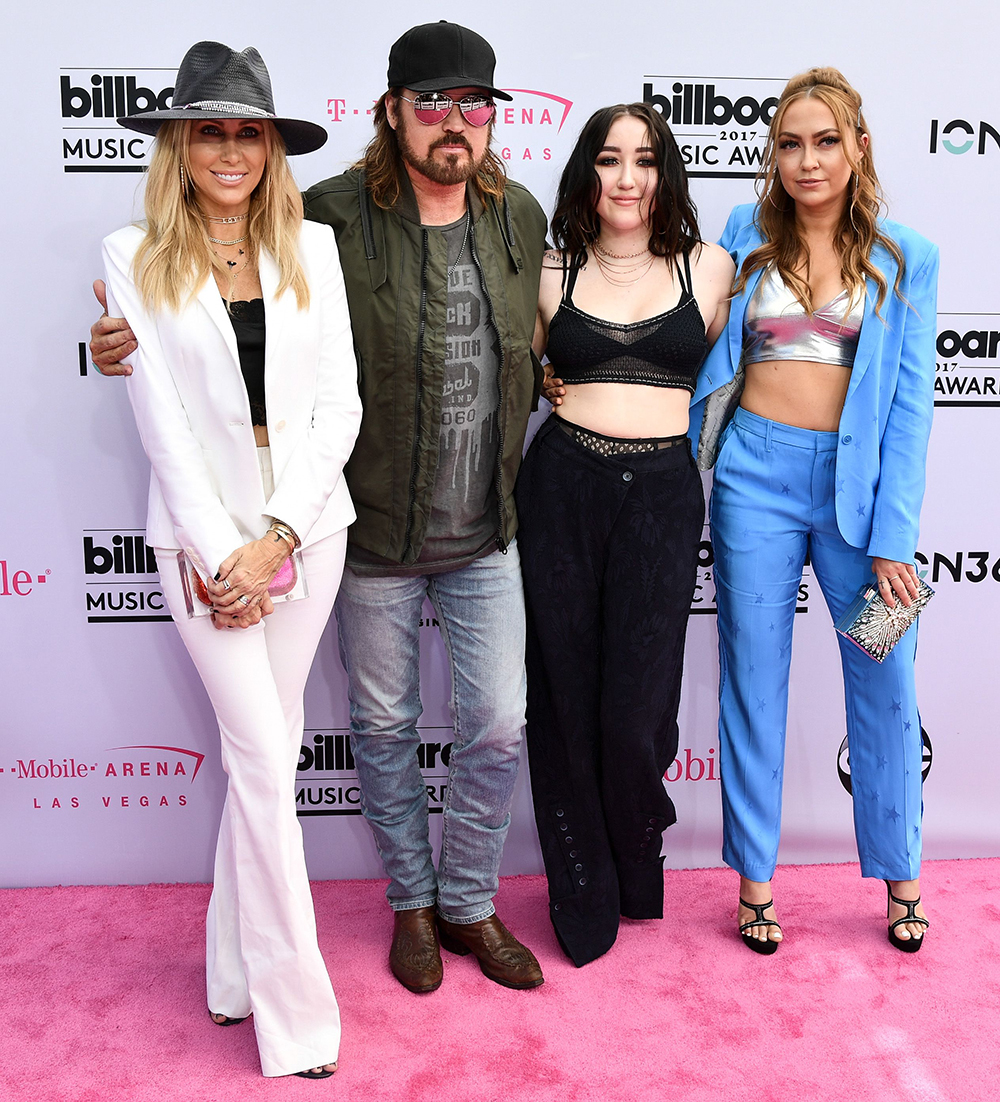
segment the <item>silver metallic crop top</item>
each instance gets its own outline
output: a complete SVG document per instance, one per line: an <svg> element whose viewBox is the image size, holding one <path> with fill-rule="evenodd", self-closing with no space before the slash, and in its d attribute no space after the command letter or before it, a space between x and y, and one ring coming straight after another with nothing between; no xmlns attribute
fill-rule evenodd
<svg viewBox="0 0 1000 1102"><path fill-rule="evenodd" d="M864 298L856 299L845 317L848 301L848 290L844 290L830 302L809 316L802 305L786 286L777 270L772 268L765 271L748 305L744 321L743 358L746 364L768 361L805 361L853 367L864 311Z"/></svg>

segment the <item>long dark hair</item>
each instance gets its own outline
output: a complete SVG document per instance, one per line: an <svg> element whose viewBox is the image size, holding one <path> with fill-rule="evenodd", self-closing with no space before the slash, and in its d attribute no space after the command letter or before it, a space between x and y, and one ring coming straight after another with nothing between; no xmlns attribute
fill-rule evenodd
<svg viewBox="0 0 1000 1102"><path fill-rule="evenodd" d="M599 235L601 227L596 205L601 193L601 184L595 165L613 122L623 116L635 117L645 123L658 172L656 188L649 210L649 249L655 255L668 258L671 263L700 243L696 208L690 196L684 164L673 134L659 112L644 102L608 106L595 112L586 123L562 173L551 227L554 241L574 264L584 262L589 248Z"/></svg>

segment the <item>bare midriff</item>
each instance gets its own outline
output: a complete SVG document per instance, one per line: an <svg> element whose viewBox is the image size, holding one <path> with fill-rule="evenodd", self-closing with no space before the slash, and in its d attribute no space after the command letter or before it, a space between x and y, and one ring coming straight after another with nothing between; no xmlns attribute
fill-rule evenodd
<svg viewBox="0 0 1000 1102"><path fill-rule="evenodd" d="M256 447L265 447L269 446L267 425L253 425Z"/></svg>
<svg viewBox="0 0 1000 1102"><path fill-rule="evenodd" d="M670 437L684 434L688 431L689 419L690 392L685 389L618 383L587 383L566 386L563 401L556 412L568 421L603 435L628 439Z"/></svg>
<svg viewBox="0 0 1000 1102"><path fill-rule="evenodd" d="M851 376L850 368L838 365L803 361L767 361L747 365L745 369L745 386L740 404L746 410L767 419L809 430L830 432L837 431Z"/></svg>

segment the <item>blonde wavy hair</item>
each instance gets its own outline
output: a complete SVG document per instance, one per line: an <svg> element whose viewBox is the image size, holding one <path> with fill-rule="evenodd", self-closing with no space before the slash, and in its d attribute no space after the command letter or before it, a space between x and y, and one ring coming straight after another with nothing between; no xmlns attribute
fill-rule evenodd
<svg viewBox="0 0 1000 1102"><path fill-rule="evenodd" d="M213 270L229 275L227 265L212 250L206 221L199 207L187 165L192 121L182 120L166 122L158 132L146 181L144 204L147 230L134 258L133 273L140 296L148 308L179 310L184 303L195 297ZM309 288L298 255L298 238L303 215L302 199L287 160L283 139L269 120L262 123L266 147L264 176L250 197L247 231L255 257L263 247L271 254L279 268L278 296L290 289L294 291L299 309L307 309L310 299Z"/></svg>
<svg viewBox="0 0 1000 1102"><path fill-rule="evenodd" d="M865 297L865 278L871 278L877 287L876 315L880 313L888 292L887 278L871 260L872 249L878 243L892 256L898 266L893 290L899 296L905 261L897 243L880 231L878 221L885 207L875 167L871 141L862 149L861 138L869 132L861 109L861 97L839 70L829 67L811 69L791 79L782 92L771 123L757 181L758 202L754 218L764 243L747 256L734 288L734 296L743 291L751 274L771 265L810 315L813 309L808 281L810 255L796 223L795 204L782 185L777 167L778 139L785 114L792 104L806 98L817 98L831 110L843 140L842 148L852 171L849 193L834 242L841 259L841 273L850 304ZM805 276L797 271L804 265Z"/></svg>
<svg viewBox="0 0 1000 1102"><path fill-rule="evenodd" d="M383 94L377 102L373 111L375 133L360 159L351 167L355 170L364 170L367 188L377 206L384 209L393 207L401 195L406 170L395 131L388 121L387 98L398 99L402 92L401 88L393 88ZM502 201L507 176L503 162L488 145L484 160L472 182L484 203L489 196ZM490 122L490 143L492 142L493 126Z"/></svg>

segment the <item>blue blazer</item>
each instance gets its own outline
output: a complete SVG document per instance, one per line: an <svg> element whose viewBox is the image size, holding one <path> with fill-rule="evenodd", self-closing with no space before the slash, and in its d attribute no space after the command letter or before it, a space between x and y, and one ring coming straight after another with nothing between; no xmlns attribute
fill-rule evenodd
<svg viewBox="0 0 1000 1102"><path fill-rule="evenodd" d="M907 227L885 219L879 228L900 247L906 262L900 288L904 301L892 291L898 266L883 246L875 246L871 260L884 274L890 289L879 319L875 314L876 286L869 280L863 321L849 387L839 425L836 477L837 520L841 534L850 545L865 548L870 556L913 563L917 544L919 513L924 492L927 444L932 420L935 370L936 300L939 257L937 247ZM728 325L709 354L701 370L692 403L690 428L695 445L707 395L732 379L740 364L746 308L763 272L754 272L742 294L732 301ZM763 242L754 222L754 203L735 207L719 242L732 256L739 271L746 257Z"/></svg>

